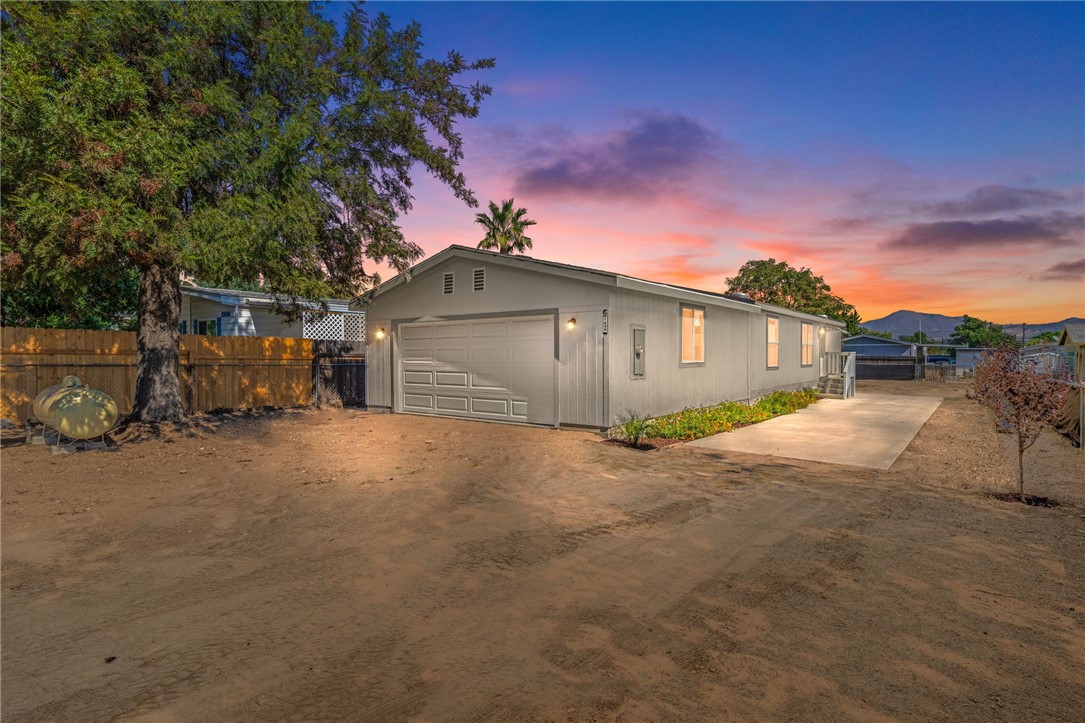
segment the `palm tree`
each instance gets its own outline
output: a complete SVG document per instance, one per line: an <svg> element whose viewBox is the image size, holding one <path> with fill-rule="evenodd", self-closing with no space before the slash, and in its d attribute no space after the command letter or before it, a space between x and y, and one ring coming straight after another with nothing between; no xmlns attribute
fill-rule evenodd
<svg viewBox="0 0 1085 723"><path fill-rule="evenodd" d="M527 218L525 208L514 209L514 198L502 201L500 208L493 202L489 202L489 214L479 212L476 216L476 222L485 228L486 234L477 247L481 249L495 249L502 254L509 254L515 251L522 253L527 249L532 247L532 239L524 234L526 228L537 223Z"/></svg>

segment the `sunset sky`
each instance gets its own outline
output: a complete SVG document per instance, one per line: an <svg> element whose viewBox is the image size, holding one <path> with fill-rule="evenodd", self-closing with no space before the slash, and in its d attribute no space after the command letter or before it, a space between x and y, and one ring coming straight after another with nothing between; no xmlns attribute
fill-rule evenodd
<svg viewBox="0 0 1085 723"><path fill-rule="evenodd" d="M1085 7L1082 3L962 4L374 3L367 9L389 13L397 27L418 19L430 57L455 49L470 57L495 57L498 68L478 75L495 89L477 118L460 124L465 143L464 173L482 203L512 197L539 223L531 231L537 257L718 291L746 260L770 257L813 269L869 321L901 308L952 315L967 313L1001 323L1052 321L1085 314ZM437 182L418 174L414 209L403 221L406 236L432 254L453 243L475 245L481 237L474 213Z"/></svg>

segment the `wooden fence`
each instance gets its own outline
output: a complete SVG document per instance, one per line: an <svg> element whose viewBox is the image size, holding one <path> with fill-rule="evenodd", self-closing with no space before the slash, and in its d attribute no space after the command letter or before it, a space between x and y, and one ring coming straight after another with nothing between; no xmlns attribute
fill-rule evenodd
<svg viewBox="0 0 1085 723"><path fill-rule="evenodd" d="M307 339L264 337L218 337L183 335L180 344L180 374L182 399L188 412L278 406L285 407L310 405L313 399L313 342ZM77 375L87 386L107 392L115 399L123 415L131 410L135 387L137 346L135 332L39 329L8 327L0 328L0 417L21 423L32 416L31 406L39 391L58 382L66 375Z"/></svg>

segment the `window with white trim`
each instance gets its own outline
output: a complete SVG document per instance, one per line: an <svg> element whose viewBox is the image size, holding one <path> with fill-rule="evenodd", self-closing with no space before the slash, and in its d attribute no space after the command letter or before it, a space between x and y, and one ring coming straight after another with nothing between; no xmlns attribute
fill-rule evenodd
<svg viewBox="0 0 1085 723"><path fill-rule="evenodd" d="M767 345L766 349L767 357L767 367L771 369L779 368L779 318L767 317L766 321L767 325Z"/></svg>
<svg viewBox="0 0 1085 723"><path fill-rule="evenodd" d="M813 324L807 323L801 323L801 366L812 366L814 357L814 329Z"/></svg>
<svg viewBox="0 0 1085 723"><path fill-rule="evenodd" d="M681 363L685 364L696 363L703 363L705 358L704 350L705 314L705 309L681 305Z"/></svg>
<svg viewBox="0 0 1085 723"><path fill-rule="evenodd" d="M209 319L207 320L199 320L193 322L193 333L197 335L218 336L219 334L219 319Z"/></svg>

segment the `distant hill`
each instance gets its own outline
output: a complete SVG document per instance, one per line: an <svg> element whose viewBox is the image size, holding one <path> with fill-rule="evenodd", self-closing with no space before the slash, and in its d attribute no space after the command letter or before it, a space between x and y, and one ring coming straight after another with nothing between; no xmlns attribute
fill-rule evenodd
<svg viewBox="0 0 1085 723"><path fill-rule="evenodd" d="M946 339L951 336L955 327L962 323L963 316L950 316L917 312L908 310L900 310L880 319L862 322L863 327L876 331L892 333L894 340L902 335L910 335L920 329L932 339ZM1027 324L1025 328L1026 339L1046 331L1061 331L1066 323L1085 323L1085 318L1073 317L1061 321L1042 324ZM1003 325L1006 331L1020 337L1021 325Z"/></svg>

